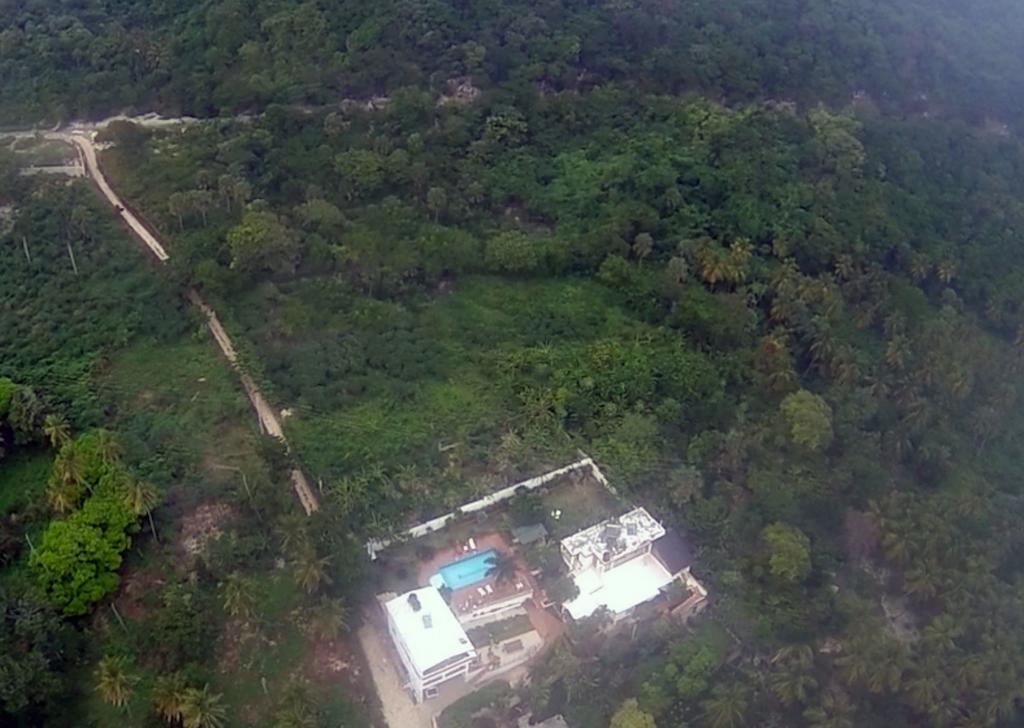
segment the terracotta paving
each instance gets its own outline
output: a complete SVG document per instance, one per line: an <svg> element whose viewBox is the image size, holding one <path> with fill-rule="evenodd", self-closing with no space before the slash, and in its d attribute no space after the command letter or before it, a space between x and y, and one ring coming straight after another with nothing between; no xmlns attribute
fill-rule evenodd
<svg viewBox="0 0 1024 728"><path fill-rule="evenodd" d="M459 545L450 546L437 550L429 560L420 563L418 569L418 583L425 585L429 583L430 577L437 573L440 568L455 561L471 556L476 553L493 549L504 554L512 553L510 546L498 532L491 531L472 535L476 546L475 550L465 549L466 541L462 541Z"/></svg>
<svg viewBox="0 0 1024 728"><path fill-rule="evenodd" d="M529 602L525 608L532 625L547 645L552 643L568 631L565 623L549 611Z"/></svg>

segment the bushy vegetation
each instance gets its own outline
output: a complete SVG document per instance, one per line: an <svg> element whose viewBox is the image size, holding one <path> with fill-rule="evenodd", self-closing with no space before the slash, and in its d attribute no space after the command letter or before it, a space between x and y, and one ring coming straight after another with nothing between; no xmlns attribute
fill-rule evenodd
<svg viewBox="0 0 1024 728"><path fill-rule="evenodd" d="M275 109L245 125L215 124L108 153L107 163L125 189L171 233L181 272L218 302L272 391L295 408L288 426L300 452L338 506L378 531L402 522L412 509L435 512L464 500L500 473L539 467L578 446L597 456L620 485L695 534L719 598L719 615L740 638L763 652L836 638L852 653L865 630L887 640L898 677L883 690L851 678L840 660L815 652L816 689L789 703L722 663L714 667L707 694L639 708L708 722L724 690L743 716L768 711L798 722L840 694L860 721L887 722L934 717L935 702L918 703L906 692L920 673L909 665L940 659L933 643L889 635L882 604L905 593L921 627L952 613L966 637L948 660L994 660L983 644L1015 630L1012 621L990 622L991 594L1012 602L1014 577L998 570L1016 541L999 523L1017 509L1013 474L1019 301L1011 228L984 222L996 199L1004 221L1020 215L1012 196L1024 158L1017 142L950 122L893 121L881 115L768 105L729 109L704 101L633 95L608 85L587 95L487 96L467 107L435 107L430 97L402 91L384 111L308 114ZM948 685L949 711L976 716L992 711L990 686ZM922 513L947 513L966 497L990 531L972 532L962 516L945 515L908 543ZM238 230L251 238L255 223L277 242L257 246L259 265L241 265ZM607 690L593 699L607 719L619 706ZM959 542L965 559L923 562ZM205 196L209 204L181 214L176 203ZM222 182L251 200L239 206L219 191ZM556 690L552 705L571 714L573 702Z"/></svg>
<svg viewBox="0 0 1024 728"><path fill-rule="evenodd" d="M259 2L125 3L103 0L42 6L23 0L12 0L3 9L8 20L0 50L0 82L6 90L2 119L28 121L110 113L126 107L207 116L262 108L269 103L336 103L339 96L369 97L407 84L444 90L447 78L469 75L484 88L586 90L610 81L627 81L645 91L672 93L688 90L734 101L762 98L842 102L861 91L889 110L927 110L979 119L989 115L1020 121L1022 18L1020 6L1011 0L983 0L967 4L953 0L901 0L881 6L867 0L819 3L693 0L657 6L632 0L582 3L564 1L448 4L432 0L359 1L344 4Z"/></svg>
<svg viewBox="0 0 1024 728"><path fill-rule="evenodd" d="M0 177L0 205L15 205L0 241L0 364L13 381L0 383L0 446L30 451L46 412L65 411L76 432L107 425L119 436L130 473L168 490L167 518L181 518L215 494L247 524L221 537L185 576L166 547L149 553L170 576L139 618L94 634L86 657L62 657L95 670L103 691L73 704L97 724L163 695L170 720L220 714L218 694L278 720L357 722L356 712L319 702L298 671L300 633L336 635L363 572L357 541L459 503L489 486L585 451L595 455L625 494L689 533L699 548L697 572L714 593L713 620L689 640L657 620L635 640L581 631L536 668L528 701L538 717L563 712L573 725L1015 725L1022 720L1021 528L1019 379L1024 348L1024 267L1017 252L1023 224L1021 7L1006 0L863 2L504 3L174 4L89 2L50 8L14 0L0 42L1 119L56 118L132 107L225 116L164 134L120 122L106 129L103 162L120 190L170 239L171 275L161 276L108 247L117 236L85 189ZM198 287L237 337L244 362L282 408L297 457L323 485L324 507L309 524L286 517L289 455L232 427L241 400L212 362L186 363L199 348L175 286ZM101 569L77 602L58 577L44 582L57 607L77 611L105 593L129 524L106 508L104 489L72 495L79 514L96 498L90 541L46 534L41 554L68 540ZM66 670L51 647L61 633L50 605L27 642L40 674ZM247 682L198 646L236 633ZM27 673L0 690L7 711L46 700L18 686L49 686ZM3 495L39 531L51 514L27 497ZM21 584L32 575L20 545L4 580ZM160 361L174 363L173 385L156 384ZM275 661L261 647L272 635L287 646ZM193 605L206 619L198 625L183 617ZM273 677L277 692L247 689Z"/></svg>
<svg viewBox="0 0 1024 728"><path fill-rule="evenodd" d="M347 566L354 544L320 539L300 521L288 540L297 550L286 571L274 569L283 552L272 525L293 510L284 456L277 444L261 442L233 374L184 308L174 282L153 269L84 185L16 180L0 201L15 208L13 225L3 231L0 324L13 335L0 343L0 392L0 723L16 725L133 725L158 721L197 726L261 724L264 711L287 720L365 726L362 691L354 677L318 672L314 645L325 639L353 663L343 639L351 619L336 595L356 593L359 572Z"/></svg>

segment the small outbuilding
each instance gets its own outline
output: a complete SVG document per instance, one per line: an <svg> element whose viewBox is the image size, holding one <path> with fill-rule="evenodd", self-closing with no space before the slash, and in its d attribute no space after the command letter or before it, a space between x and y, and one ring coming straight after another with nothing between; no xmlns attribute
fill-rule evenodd
<svg viewBox="0 0 1024 728"><path fill-rule="evenodd" d="M534 524L530 525L512 528L513 542L519 545L526 546L535 543L546 543L549 533L543 524Z"/></svg>

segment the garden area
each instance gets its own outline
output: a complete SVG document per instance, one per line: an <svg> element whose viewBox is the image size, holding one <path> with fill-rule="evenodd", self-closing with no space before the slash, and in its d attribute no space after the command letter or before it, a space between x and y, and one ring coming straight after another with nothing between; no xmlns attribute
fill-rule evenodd
<svg viewBox="0 0 1024 728"><path fill-rule="evenodd" d="M458 516L439 529L417 538L394 543L379 553L373 569L377 592L402 593L421 586L423 565L434 560L438 551L458 552L471 538L476 540L487 534L498 534L504 543L508 544L529 570L540 576L542 587L549 587L561 582L565 570L558 548L558 541L567 535L624 512L628 505L611 492L585 468L559 477L533 491L520 493L507 500L483 510ZM514 528L543 526L546 537L527 545L514 545Z"/></svg>

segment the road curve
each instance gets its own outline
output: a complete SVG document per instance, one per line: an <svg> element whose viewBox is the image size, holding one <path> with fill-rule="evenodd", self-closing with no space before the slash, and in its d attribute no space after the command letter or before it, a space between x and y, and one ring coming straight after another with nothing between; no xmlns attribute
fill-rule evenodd
<svg viewBox="0 0 1024 728"><path fill-rule="evenodd" d="M170 259L165 249L157 239L130 210L126 209L121 200L110 186L99 167L95 148L89 136L84 133L72 133L68 134L52 133L48 137L58 137L71 143L75 146L87 175L92 179L106 199L133 231L151 251L159 261L165 263Z"/></svg>
<svg viewBox="0 0 1024 728"><path fill-rule="evenodd" d="M83 129L75 129L68 132L54 131L44 134L46 138L70 143L75 147L87 175L92 180L116 213L161 263L166 263L170 257L165 248L151 231L130 211L109 184L99 166L95 146L92 141L91 132ZM194 290L188 292L188 298L204 315L207 325L224 356L238 374L244 390L257 416L261 431L269 434L288 446L281 422L276 412L265 399L254 380L240 365L236 349L212 308ZM319 503L302 471L296 468L291 473L292 486L305 512L310 515L319 508Z"/></svg>

